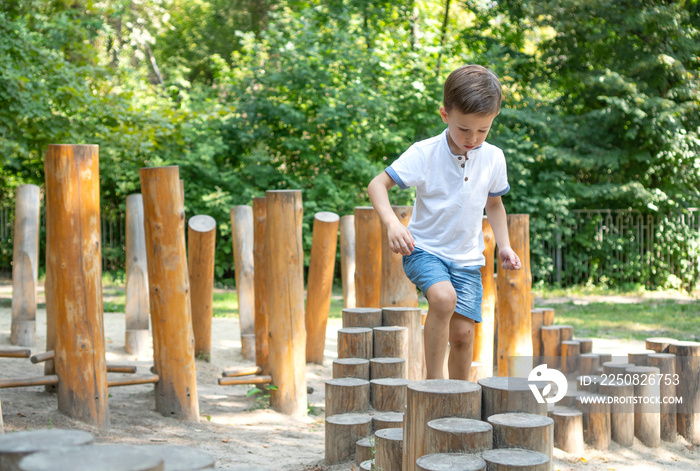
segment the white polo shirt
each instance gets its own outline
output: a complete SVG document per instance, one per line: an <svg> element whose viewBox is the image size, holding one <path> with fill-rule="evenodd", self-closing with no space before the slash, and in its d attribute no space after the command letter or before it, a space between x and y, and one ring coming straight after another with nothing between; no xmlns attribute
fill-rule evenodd
<svg viewBox="0 0 700 471"><path fill-rule="evenodd" d="M505 158L501 149L485 142L479 147L468 152L466 156L453 154L449 148L446 129L442 134L414 144L385 170L401 189L416 186L416 200L408 228L412 234L418 247L458 266L483 266L485 262L482 222L487 196L501 196L509 191Z"/></svg>

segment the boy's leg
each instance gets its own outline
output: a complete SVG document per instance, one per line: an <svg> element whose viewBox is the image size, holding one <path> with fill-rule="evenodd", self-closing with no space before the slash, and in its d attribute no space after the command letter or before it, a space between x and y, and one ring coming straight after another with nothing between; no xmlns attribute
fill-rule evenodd
<svg viewBox="0 0 700 471"><path fill-rule="evenodd" d="M444 379L444 365L447 343L450 332L450 320L453 316L457 299L455 290L450 281L441 281L430 286L425 293L429 307L424 329L424 346L427 375L427 379Z"/></svg>
<svg viewBox="0 0 700 471"><path fill-rule="evenodd" d="M468 380L473 356L473 344L475 321L457 313L454 313L450 320L449 333L450 351L448 361L449 379Z"/></svg>

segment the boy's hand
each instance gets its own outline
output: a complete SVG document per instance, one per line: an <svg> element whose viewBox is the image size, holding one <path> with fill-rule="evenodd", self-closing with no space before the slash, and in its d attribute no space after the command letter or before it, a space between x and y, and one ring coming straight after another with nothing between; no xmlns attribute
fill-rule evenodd
<svg viewBox="0 0 700 471"><path fill-rule="evenodd" d="M414 249L415 245L415 242L411 233L404 225L397 221L395 224L390 225L387 229L387 236L390 249L397 254L406 255L410 255Z"/></svg>
<svg viewBox="0 0 700 471"><path fill-rule="evenodd" d="M509 270L517 270L521 269L521 262L518 256L512 249L508 247L499 250L499 259L501 263L502 268Z"/></svg>

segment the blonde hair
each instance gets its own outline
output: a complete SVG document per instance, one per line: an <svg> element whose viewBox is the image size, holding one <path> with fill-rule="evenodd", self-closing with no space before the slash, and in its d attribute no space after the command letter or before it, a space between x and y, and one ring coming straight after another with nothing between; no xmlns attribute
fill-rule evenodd
<svg viewBox="0 0 700 471"><path fill-rule="evenodd" d="M500 82L497 75L491 70L479 65L465 65L453 71L448 77L444 85L443 104L447 112L456 109L464 114L495 115L499 112L502 99L502 91Z"/></svg>

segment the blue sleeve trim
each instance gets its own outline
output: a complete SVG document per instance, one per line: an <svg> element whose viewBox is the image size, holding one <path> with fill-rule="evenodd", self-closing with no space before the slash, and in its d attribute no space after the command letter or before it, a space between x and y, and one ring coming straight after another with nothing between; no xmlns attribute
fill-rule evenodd
<svg viewBox="0 0 700 471"><path fill-rule="evenodd" d="M399 187L403 190L407 189L408 187L401 179L396 172L392 167L386 167L385 171L394 181Z"/></svg>
<svg viewBox="0 0 700 471"><path fill-rule="evenodd" d="M498 197L503 195L507 193L510 189L510 185L506 185L508 186L504 189L498 192L493 193L489 193L488 196L493 197Z"/></svg>

